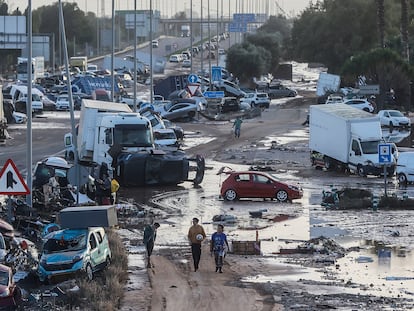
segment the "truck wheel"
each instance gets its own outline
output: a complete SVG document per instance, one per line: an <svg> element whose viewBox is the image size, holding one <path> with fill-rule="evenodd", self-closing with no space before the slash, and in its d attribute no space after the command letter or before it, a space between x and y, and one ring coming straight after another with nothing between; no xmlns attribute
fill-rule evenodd
<svg viewBox="0 0 414 311"><path fill-rule="evenodd" d="M329 157L324 157L324 166L327 170L331 170L332 168L332 162Z"/></svg>
<svg viewBox="0 0 414 311"><path fill-rule="evenodd" d="M276 194L276 199L280 202L286 202L288 199L288 193L284 190L279 190Z"/></svg>
<svg viewBox="0 0 414 311"><path fill-rule="evenodd" d="M358 165L357 170L358 175L362 177L365 177L366 176L364 168L363 169L362 165Z"/></svg>
<svg viewBox="0 0 414 311"><path fill-rule="evenodd" d="M407 178L405 174L401 173L399 174L398 175L398 183L401 185L406 185L407 183Z"/></svg>
<svg viewBox="0 0 414 311"><path fill-rule="evenodd" d="M233 201L237 199L237 193L232 189L228 189L225 193L225 197L224 195L225 200L229 201Z"/></svg>

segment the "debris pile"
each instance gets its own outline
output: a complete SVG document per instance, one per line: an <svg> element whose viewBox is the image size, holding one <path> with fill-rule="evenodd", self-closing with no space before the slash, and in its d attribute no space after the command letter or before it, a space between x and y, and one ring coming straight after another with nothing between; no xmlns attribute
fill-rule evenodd
<svg viewBox="0 0 414 311"><path fill-rule="evenodd" d="M346 188L339 190L331 186L331 189L322 193L323 196L321 205L329 209L364 209L372 207L372 201L373 195L371 191L362 189Z"/></svg>
<svg viewBox="0 0 414 311"><path fill-rule="evenodd" d="M346 253L346 250L333 240L322 236L318 237L302 243L295 248L287 249L281 248L279 252L281 254L306 254L313 255L311 258L307 257L300 257L301 264L305 266L315 266L322 265L322 266L335 264L336 259L339 258L344 257Z"/></svg>

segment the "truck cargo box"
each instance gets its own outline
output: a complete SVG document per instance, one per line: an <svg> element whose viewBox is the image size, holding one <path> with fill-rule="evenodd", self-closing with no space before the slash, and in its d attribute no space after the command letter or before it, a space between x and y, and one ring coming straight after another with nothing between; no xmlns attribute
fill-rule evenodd
<svg viewBox="0 0 414 311"><path fill-rule="evenodd" d="M344 163L348 162L350 142L352 136L356 136L362 140L380 140L382 136L380 124L378 116L349 106L345 104L324 104L322 105L314 105L310 106L310 115L309 132L310 130L309 145L310 149L321 153Z"/></svg>
<svg viewBox="0 0 414 311"><path fill-rule="evenodd" d="M108 205L106 206L94 206L72 207L65 208L60 211L59 216L59 221L62 228L75 229L93 227L109 227L116 226L118 223L116 209L114 205Z"/></svg>

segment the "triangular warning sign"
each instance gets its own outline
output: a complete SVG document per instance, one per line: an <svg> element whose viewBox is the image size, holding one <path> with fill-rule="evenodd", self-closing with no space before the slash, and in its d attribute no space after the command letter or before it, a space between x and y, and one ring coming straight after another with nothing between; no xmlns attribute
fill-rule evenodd
<svg viewBox="0 0 414 311"><path fill-rule="evenodd" d="M200 85L198 84L188 84L187 87L189 91L189 93L193 96L194 96L199 88Z"/></svg>
<svg viewBox="0 0 414 311"><path fill-rule="evenodd" d="M0 194L13 195L20 195L29 194L30 190L22 177L14 163L11 159L8 159L2 169L0 173Z"/></svg>

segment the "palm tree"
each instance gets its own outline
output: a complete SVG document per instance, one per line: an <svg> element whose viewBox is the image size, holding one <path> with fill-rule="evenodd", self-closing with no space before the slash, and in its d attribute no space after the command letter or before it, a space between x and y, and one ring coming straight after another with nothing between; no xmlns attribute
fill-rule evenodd
<svg viewBox="0 0 414 311"><path fill-rule="evenodd" d="M408 24L408 8L409 4L408 0L401 0L401 31L402 51L402 56L408 63L409 61L409 44L408 39L409 41Z"/></svg>
<svg viewBox="0 0 414 311"><path fill-rule="evenodd" d="M376 0L377 8L378 23L378 27L380 43L380 47L383 48L385 47L385 25L384 10L385 12L384 4L384 0Z"/></svg>

